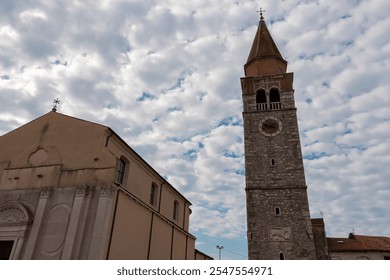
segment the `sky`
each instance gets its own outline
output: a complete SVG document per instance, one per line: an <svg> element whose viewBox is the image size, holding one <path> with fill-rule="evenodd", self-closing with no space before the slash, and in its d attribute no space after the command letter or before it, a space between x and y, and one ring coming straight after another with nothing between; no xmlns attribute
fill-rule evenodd
<svg viewBox="0 0 390 280"><path fill-rule="evenodd" d="M294 88L311 215L314 219L324 216L327 237L347 237L350 232L363 235L390 236L390 109L390 0L340 0L336 1L314 0L211 1L201 0L186 1L168 0L57 0L1 0L0 5L0 136L50 111L55 97L61 100L57 112L109 126L176 188L193 203L189 231L197 237L196 248L215 258L219 257L216 246L223 246L221 259L245 259L247 254L246 235L245 178L240 78L255 35L259 19L258 9L262 7L267 26L288 64L288 72L294 72Z"/></svg>

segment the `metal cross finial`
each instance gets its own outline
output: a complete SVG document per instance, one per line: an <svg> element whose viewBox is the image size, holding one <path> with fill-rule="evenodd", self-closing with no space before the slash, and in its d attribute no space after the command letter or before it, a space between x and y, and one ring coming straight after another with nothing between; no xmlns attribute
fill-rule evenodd
<svg viewBox="0 0 390 280"><path fill-rule="evenodd" d="M264 10L261 8L257 11L255 12L258 12L260 15L260 20L263 20L264 19L263 14L266 10Z"/></svg>
<svg viewBox="0 0 390 280"><path fill-rule="evenodd" d="M54 102L52 109L53 112L56 112L57 111L57 107L60 103L61 101L57 98L53 100L53 104Z"/></svg>

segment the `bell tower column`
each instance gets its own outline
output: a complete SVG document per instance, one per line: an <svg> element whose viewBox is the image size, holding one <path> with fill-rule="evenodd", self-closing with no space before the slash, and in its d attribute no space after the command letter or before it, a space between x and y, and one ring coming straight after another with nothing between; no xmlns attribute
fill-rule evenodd
<svg viewBox="0 0 390 280"><path fill-rule="evenodd" d="M246 183L247 227L248 249L249 259L316 259L307 193L296 112L293 85L293 73L286 73L287 65L270 34L261 13L259 25L256 34L247 62L244 67L245 77L241 78L243 106Z"/></svg>

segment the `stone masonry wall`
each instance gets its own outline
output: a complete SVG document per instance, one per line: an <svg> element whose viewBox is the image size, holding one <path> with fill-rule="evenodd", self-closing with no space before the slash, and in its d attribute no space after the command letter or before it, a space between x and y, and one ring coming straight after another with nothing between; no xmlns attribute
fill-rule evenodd
<svg viewBox="0 0 390 280"><path fill-rule="evenodd" d="M249 259L316 259L308 202L297 120L292 87L292 76L287 74L283 76L268 77L248 78L242 78L243 90L244 112L243 111L244 125L246 177L248 239ZM282 105L281 110L266 110L260 111L250 104L254 101L255 88L263 85L266 87L279 85ZM282 127L281 131L276 135L263 135L259 128L263 120L270 118L278 120ZM282 89L289 88L288 92Z"/></svg>

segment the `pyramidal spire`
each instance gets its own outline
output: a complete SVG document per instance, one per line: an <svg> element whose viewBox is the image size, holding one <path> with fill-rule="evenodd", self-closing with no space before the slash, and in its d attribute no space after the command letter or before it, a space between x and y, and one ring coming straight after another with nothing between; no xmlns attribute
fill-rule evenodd
<svg viewBox="0 0 390 280"><path fill-rule="evenodd" d="M265 11L260 9L260 19L256 34L245 66L246 71L254 66L251 64L255 64L258 66L255 68L263 68L265 67L269 69L258 69L257 73L252 73L254 71L250 71L252 74L259 75L280 74L286 72L287 62L282 56L267 27L262 13ZM264 65L265 60L269 62Z"/></svg>

